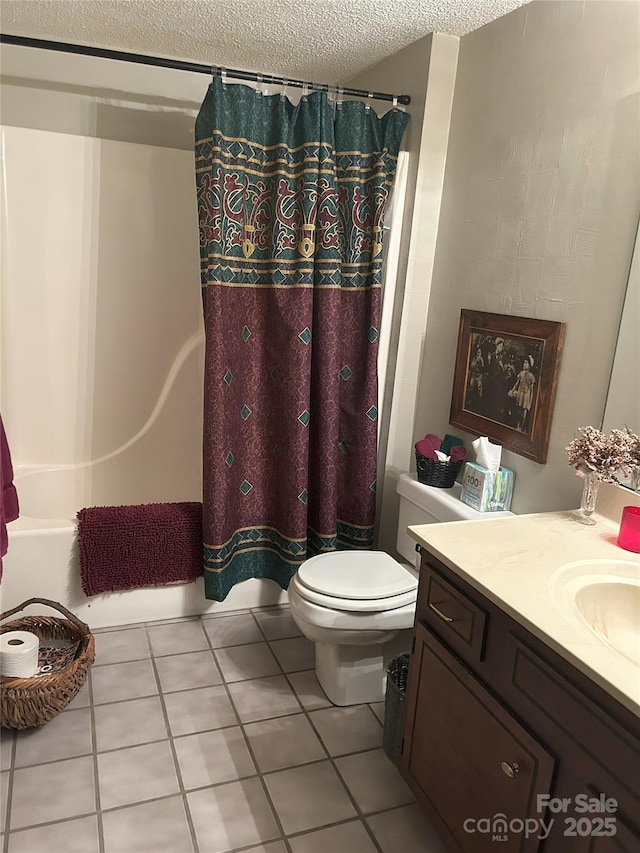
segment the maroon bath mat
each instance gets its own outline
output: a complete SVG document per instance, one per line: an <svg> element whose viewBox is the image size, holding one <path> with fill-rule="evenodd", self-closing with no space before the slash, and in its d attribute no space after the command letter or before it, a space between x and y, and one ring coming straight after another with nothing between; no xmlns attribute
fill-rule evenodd
<svg viewBox="0 0 640 853"><path fill-rule="evenodd" d="M85 508L77 513L82 588L87 596L109 592L190 582L202 575L202 505L199 501Z"/></svg>

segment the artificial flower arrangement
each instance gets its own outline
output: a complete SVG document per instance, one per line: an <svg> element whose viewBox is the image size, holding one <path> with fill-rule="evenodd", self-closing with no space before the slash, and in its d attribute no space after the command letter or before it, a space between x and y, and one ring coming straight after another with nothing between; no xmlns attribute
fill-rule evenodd
<svg viewBox="0 0 640 853"><path fill-rule="evenodd" d="M640 436L632 432L625 428L629 435L630 446L631 464L632 469L640 468Z"/></svg>
<svg viewBox="0 0 640 853"><path fill-rule="evenodd" d="M604 482L619 483L618 477L621 473L625 476L629 475L635 468L640 467L640 437L626 427L622 429L613 429L609 435L591 426L577 428L580 436L569 443L566 449L570 465L575 466L577 475L583 477L594 473Z"/></svg>

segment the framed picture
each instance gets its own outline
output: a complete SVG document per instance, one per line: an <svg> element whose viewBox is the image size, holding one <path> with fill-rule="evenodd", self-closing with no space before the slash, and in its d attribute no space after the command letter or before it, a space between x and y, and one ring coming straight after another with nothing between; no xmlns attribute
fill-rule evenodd
<svg viewBox="0 0 640 853"><path fill-rule="evenodd" d="M565 324L557 322L474 311L463 309L461 313L450 417L450 423L476 435L485 435L512 451L542 464L546 459Z"/></svg>

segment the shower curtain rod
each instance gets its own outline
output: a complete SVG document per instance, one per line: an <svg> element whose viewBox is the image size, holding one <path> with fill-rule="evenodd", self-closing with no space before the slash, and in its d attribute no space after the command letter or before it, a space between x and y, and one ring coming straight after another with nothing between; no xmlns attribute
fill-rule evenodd
<svg viewBox="0 0 640 853"><path fill-rule="evenodd" d="M394 102L407 106L411 101L410 96L384 93L283 78L265 74L261 75L254 72L224 68L166 58L82 45L4 34L0 34L0 43L50 50L116 60L211 75L217 72L223 72L230 78L323 91L335 90L345 95Z"/></svg>

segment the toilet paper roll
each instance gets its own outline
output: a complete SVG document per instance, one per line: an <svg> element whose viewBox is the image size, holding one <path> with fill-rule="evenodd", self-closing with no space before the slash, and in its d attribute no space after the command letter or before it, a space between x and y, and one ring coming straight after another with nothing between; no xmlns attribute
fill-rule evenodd
<svg viewBox="0 0 640 853"><path fill-rule="evenodd" d="M39 637L35 634L25 631L9 631L0 635L0 675L7 677L27 678L35 675L38 670Z"/></svg>

